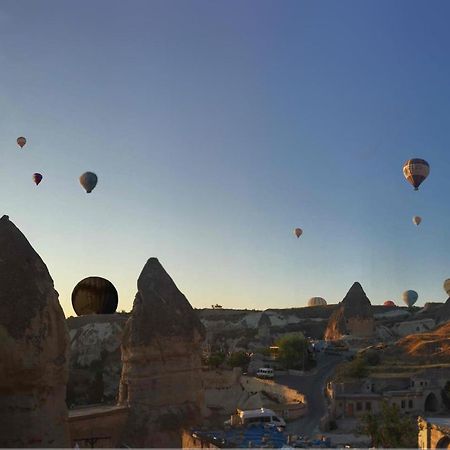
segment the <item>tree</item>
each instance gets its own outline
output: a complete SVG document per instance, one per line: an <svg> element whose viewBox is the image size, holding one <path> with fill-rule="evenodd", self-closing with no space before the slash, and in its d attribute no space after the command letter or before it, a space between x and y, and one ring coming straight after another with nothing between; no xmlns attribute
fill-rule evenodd
<svg viewBox="0 0 450 450"><path fill-rule="evenodd" d="M250 357L249 356L246 352L242 351L237 351L239 352L234 352L229 355L227 359L227 365L232 368L236 367L240 367L243 368L247 367L250 361Z"/></svg>
<svg viewBox="0 0 450 450"><path fill-rule="evenodd" d="M283 336L277 340L276 345L279 347L278 352L278 359L285 368L290 369L305 369L308 357L307 342L302 333L296 333Z"/></svg>
<svg viewBox="0 0 450 450"><path fill-rule="evenodd" d="M372 350L372 349L365 352L364 357L364 358L366 362L369 366L375 366L379 364L381 360L379 353L375 350Z"/></svg>
<svg viewBox="0 0 450 450"><path fill-rule="evenodd" d="M360 434L368 435L371 440L371 446L375 447L394 448L417 448L417 428L416 421L411 417L401 413L397 405L390 405L385 401L383 401L380 413L368 413L362 417L360 426L358 430Z"/></svg>
<svg viewBox="0 0 450 450"><path fill-rule="evenodd" d="M366 361L362 358L358 357L349 363L347 373L349 377L354 378L364 378L367 374L368 373Z"/></svg>
<svg viewBox="0 0 450 450"><path fill-rule="evenodd" d="M225 360L225 354L221 352L215 352L217 353L213 353L206 358L206 364L210 367L214 368L218 368Z"/></svg>
<svg viewBox="0 0 450 450"><path fill-rule="evenodd" d="M336 371L336 380L342 381L351 378L363 378L367 376L368 372L367 362L364 357L358 356L351 361L344 363L339 366Z"/></svg>

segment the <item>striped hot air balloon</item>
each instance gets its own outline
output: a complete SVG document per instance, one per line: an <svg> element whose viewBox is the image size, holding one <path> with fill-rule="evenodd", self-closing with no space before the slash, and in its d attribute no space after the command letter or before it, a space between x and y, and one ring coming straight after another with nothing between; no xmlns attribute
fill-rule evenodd
<svg viewBox="0 0 450 450"><path fill-rule="evenodd" d="M75 287L72 293L72 305L75 311L78 316L92 314L113 314L116 310L118 302L118 296L117 291L113 284L108 280L101 277L93 276L81 280Z"/></svg>
<svg viewBox="0 0 450 450"><path fill-rule="evenodd" d="M409 291L405 291L402 296L404 302L408 307L412 307L416 302L418 298L418 294L416 291L412 290L407 290Z"/></svg>
<svg viewBox="0 0 450 450"><path fill-rule="evenodd" d="M325 299L320 297L313 297L308 300L308 306L310 307L319 306L323 306L327 305L327 303Z"/></svg>
<svg viewBox="0 0 450 450"><path fill-rule="evenodd" d="M414 158L416 159L411 159L406 162L403 167L403 173L406 179L414 188L414 190L418 190L420 185L427 177L429 175L430 169L428 162L422 159Z"/></svg>

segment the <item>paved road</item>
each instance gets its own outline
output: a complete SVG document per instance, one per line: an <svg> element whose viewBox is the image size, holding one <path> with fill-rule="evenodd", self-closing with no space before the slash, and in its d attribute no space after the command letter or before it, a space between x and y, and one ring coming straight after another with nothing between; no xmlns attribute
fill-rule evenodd
<svg viewBox="0 0 450 450"><path fill-rule="evenodd" d="M306 374L303 376L298 376L286 375L277 377L276 382L287 386L296 390L305 395L308 403L308 411L307 415L300 419L287 424L287 431L291 433L307 436L312 436L318 432L320 420L324 415L326 411L326 401L324 397L324 390L327 380L332 373L336 365L344 359L342 356L321 354L318 357L316 369L310 374Z"/></svg>

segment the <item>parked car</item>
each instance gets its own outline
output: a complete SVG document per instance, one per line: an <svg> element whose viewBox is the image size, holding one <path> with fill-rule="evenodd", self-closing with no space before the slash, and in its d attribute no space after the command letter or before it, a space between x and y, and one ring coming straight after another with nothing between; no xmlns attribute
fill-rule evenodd
<svg viewBox="0 0 450 450"><path fill-rule="evenodd" d="M247 426L253 424L266 424L283 429L286 427L286 423L283 418L278 415L271 409L262 408L255 410L242 410L238 409L236 414L232 416L230 420L229 420L224 423L225 426L230 425L234 426L239 425Z"/></svg>
<svg viewBox="0 0 450 450"><path fill-rule="evenodd" d="M274 377L274 370L271 368L259 368L256 375L258 378L269 379L273 379Z"/></svg>

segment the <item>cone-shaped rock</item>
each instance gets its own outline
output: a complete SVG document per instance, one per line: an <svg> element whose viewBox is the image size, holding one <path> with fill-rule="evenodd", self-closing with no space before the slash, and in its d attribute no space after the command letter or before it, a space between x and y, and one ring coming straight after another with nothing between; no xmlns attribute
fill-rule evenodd
<svg viewBox="0 0 450 450"><path fill-rule="evenodd" d="M338 309L330 316L327 328L325 332L325 340L331 340L340 339L344 336L349 335L355 338L368 338L373 337L374 331L374 320L370 301L367 297L360 283L355 282L350 289L340 304Z"/></svg>
<svg viewBox="0 0 450 450"><path fill-rule="evenodd" d="M69 443L65 398L68 373L68 344L69 340L64 315L58 300L58 296L46 266L24 236L6 215L0 219L0 447L66 447Z"/></svg>
<svg viewBox="0 0 450 450"><path fill-rule="evenodd" d="M133 447L181 447L180 427L199 422L204 405L201 371L201 346L204 336L204 328L185 296L180 292L173 281L156 258L150 258L144 267L138 281L138 289L133 306L132 314L125 328L122 346L122 360L123 364L119 397L119 404L128 404L130 408L129 418L122 440L127 445Z"/></svg>
<svg viewBox="0 0 450 450"><path fill-rule="evenodd" d="M345 308L346 313L353 316L357 315L362 316L371 315L371 303L359 282L354 282L350 289L344 298L341 303Z"/></svg>

